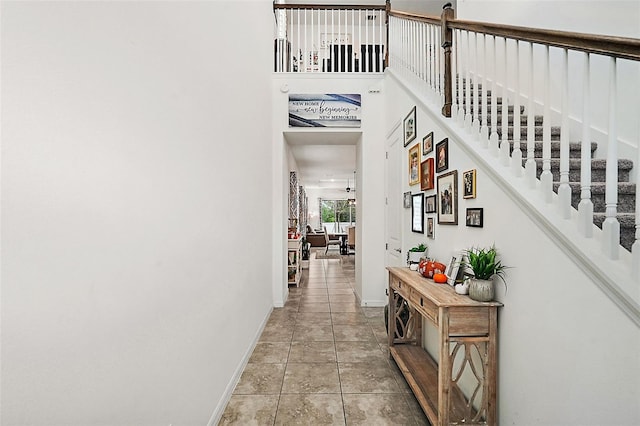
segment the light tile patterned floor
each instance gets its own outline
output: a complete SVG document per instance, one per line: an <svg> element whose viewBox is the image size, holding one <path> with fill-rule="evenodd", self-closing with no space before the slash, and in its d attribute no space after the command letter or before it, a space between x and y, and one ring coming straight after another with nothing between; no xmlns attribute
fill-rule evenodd
<svg viewBox="0 0 640 426"><path fill-rule="evenodd" d="M430 425L394 362L389 357L382 308L360 308L353 290L354 274L353 257L346 259L315 259L312 253L309 269L304 271L299 288L290 287L290 295L285 307L274 309L255 349L227 406L220 425Z"/></svg>

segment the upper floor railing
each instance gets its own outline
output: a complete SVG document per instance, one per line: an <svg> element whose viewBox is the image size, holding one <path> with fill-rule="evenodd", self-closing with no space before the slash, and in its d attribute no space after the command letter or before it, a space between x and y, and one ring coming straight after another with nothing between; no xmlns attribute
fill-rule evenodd
<svg viewBox="0 0 640 426"><path fill-rule="evenodd" d="M275 25L274 68L276 72L323 73L336 72L359 73L383 72L385 67L387 31L387 5L316 5L294 4L274 4Z"/></svg>

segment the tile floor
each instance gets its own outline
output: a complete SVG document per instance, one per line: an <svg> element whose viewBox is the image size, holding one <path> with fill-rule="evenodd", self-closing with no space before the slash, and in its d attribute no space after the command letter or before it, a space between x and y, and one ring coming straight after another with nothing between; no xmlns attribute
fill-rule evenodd
<svg viewBox="0 0 640 426"><path fill-rule="evenodd" d="M353 257L345 256L341 259L316 259L313 252L309 269L304 271L299 288L290 287L290 295L285 307L274 309L221 419L220 425L430 425L396 365L388 356L387 339L382 308L360 308L352 288L354 281Z"/></svg>

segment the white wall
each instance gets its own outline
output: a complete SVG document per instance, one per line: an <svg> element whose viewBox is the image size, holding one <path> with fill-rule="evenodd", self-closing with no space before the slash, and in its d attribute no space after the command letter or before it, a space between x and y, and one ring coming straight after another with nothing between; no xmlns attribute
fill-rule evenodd
<svg viewBox="0 0 640 426"><path fill-rule="evenodd" d="M357 240L356 255L356 270L357 292L363 303L374 305L383 305L385 300L384 289L384 271L379 270L378 266L384 263L384 209L384 176L380 171L384 169L384 141L383 96L379 93L369 93L370 88L378 90L381 85L381 75L315 75L310 78L299 74L274 75L272 84L274 125L273 130L274 150L285 144L282 133L295 131L316 133L318 130L314 128L293 129L288 127L288 95L299 93L360 93L362 97L362 124L360 129L352 129L356 133L362 133L362 138L358 141L356 150L358 201L356 212L358 228L356 232L364 237ZM284 249L280 248L281 243L274 239L274 265L284 265ZM274 277L274 285L281 284L285 290L273 290L276 295L286 291L285 275L281 277ZM288 164L278 159L283 157L274 156L273 170L286 169ZM313 192L308 192L310 206L316 202ZM282 204L281 210L286 212L286 200L280 200ZM335 129L343 134L346 129ZM326 129L327 133L331 133L332 129ZM286 85L286 91L280 90Z"/></svg>
<svg viewBox="0 0 640 426"><path fill-rule="evenodd" d="M225 404L224 397L272 306L270 258L255 255L247 269L246 247L255 253L269 253L272 235L269 227L256 225L256 216L271 223L271 182L256 176L271 176L270 115L270 89L272 21L271 1L217 2L2 2L2 360L2 425L64 425L203 425ZM253 30L231 44L227 42L240 23Z"/></svg>
<svg viewBox="0 0 640 426"><path fill-rule="evenodd" d="M512 201L489 177L485 170L460 148L460 140L443 126L439 105L427 108L412 94L420 91L401 86L393 76L385 80L387 99L387 124L402 119L413 105L417 105L417 141L430 131L434 131L434 143L449 136L449 167L446 171L457 170L459 191L462 171L477 168L477 198L464 200L459 194L458 225L435 225L435 239L431 240L410 231L410 209L405 211L402 225L404 235L403 252L419 242L428 242L432 258L446 263L452 252L471 247L496 245L504 264L513 267L507 271L508 292L498 284L497 299L505 304L499 313L499 377L498 394L499 420L500 424L553 425L592 425L607 424L628 425L640 423L640 364L637 357L640 352L640 330L598 288ZM469 206L484 208L484 228L465 227L464 213ZM418 187L409 187L407 178L398 191L419 193ZM427 347L435 351L435 335L427 330ZM408 160L403 156L403 176L408 176ZM412 143L403 150L407 156Z"/></svg>

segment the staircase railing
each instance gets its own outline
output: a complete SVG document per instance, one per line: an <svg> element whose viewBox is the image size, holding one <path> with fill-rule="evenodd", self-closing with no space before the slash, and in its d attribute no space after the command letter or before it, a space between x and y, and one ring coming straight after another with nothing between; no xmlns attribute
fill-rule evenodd
<svg viewBox="0 0 640 426"><path fill-rule="evenodd" d="M594 238L594 223L602 229L600 240L603 253L610 259L617 260L627 250L632 253L632 278L640 280L640 195L636 184L640 183L640 155L637 119L640 115L640 104L635 98L620 115L620 95L628 87L637 87L640 68L640 39L625 38L528 28L455 19L451 4L446 4L440 17L414 15L391 10L389 14L389 67L400 75L421 84L427 97L442 106L442 115L451 118L483 146L489 148L514 177L525 179L529 186L539 190L546 203L555 204L562 219L575 220L584 238ZM628 76L630 86L618 86L619 75Z"/></svg>
<svg viewBox="0 0 640 426"><path fill-rule="evenodd" d="M387 11L389 7L388 1L386 5L346 5L274 4L275 25L274 72L325 73L382 73L386 65L387 27Z"/></svg>

